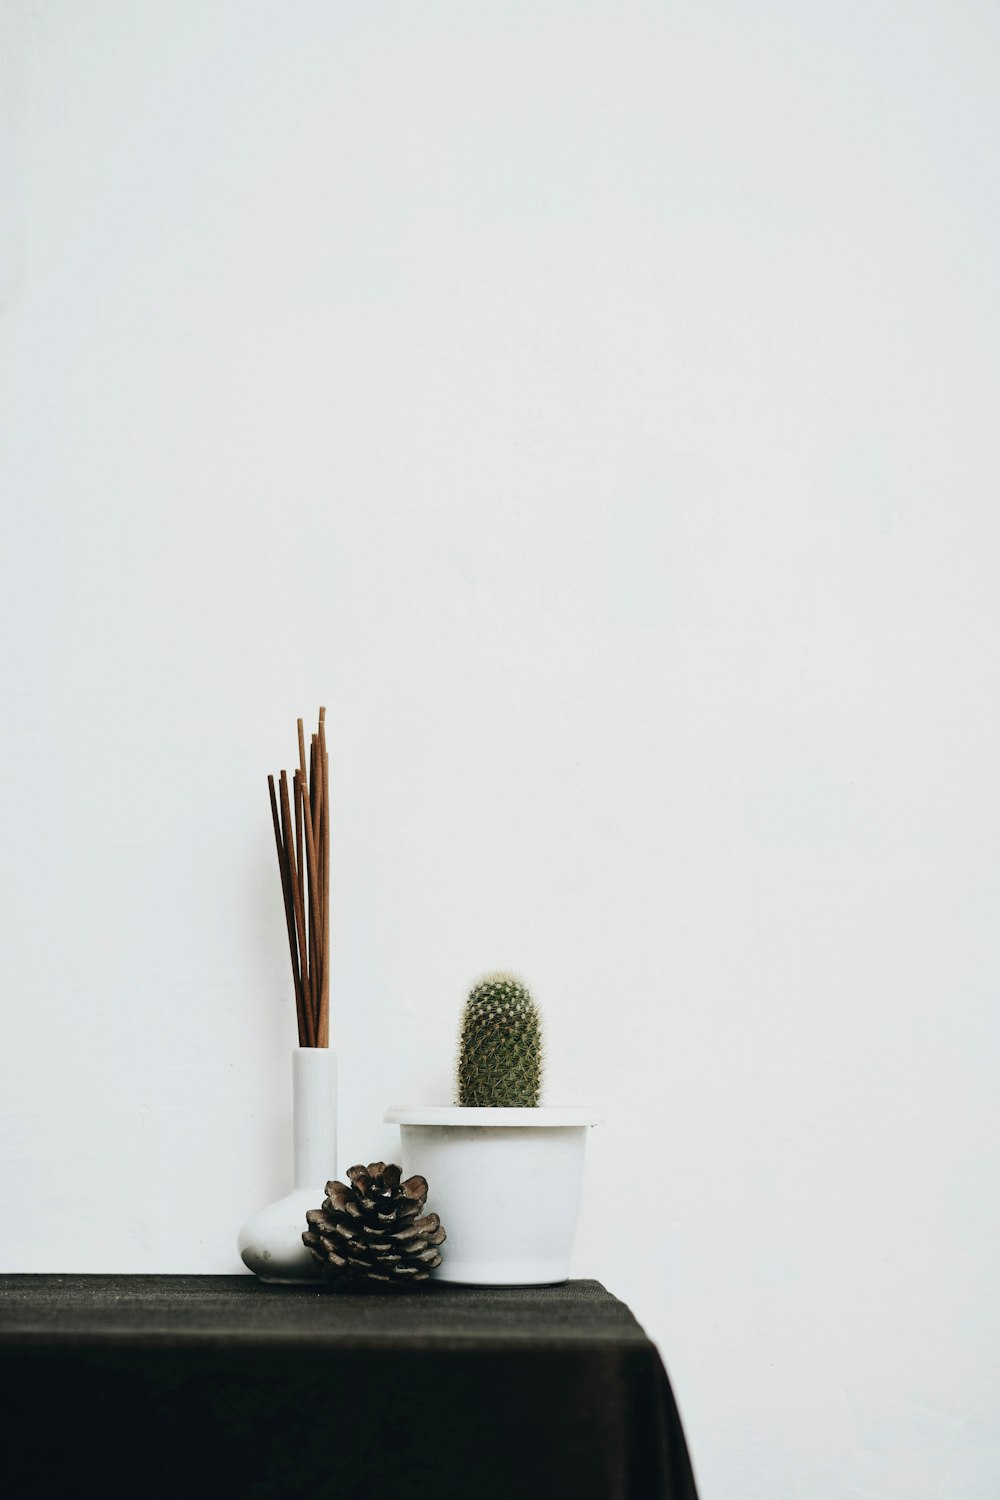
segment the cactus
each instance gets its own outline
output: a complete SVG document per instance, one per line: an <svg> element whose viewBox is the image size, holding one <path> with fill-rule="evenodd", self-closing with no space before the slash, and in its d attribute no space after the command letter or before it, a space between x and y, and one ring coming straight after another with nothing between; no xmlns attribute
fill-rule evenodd
<svg viewBox="0 0 1000 1500"><path fill-rule="evenodd" d="M469 1107L536 1107L539 1103L542 1058L541 1015L526 985L511 973L497 972L486 975L472 987L462 1015L457 1073L458 1105Z"/></svg>

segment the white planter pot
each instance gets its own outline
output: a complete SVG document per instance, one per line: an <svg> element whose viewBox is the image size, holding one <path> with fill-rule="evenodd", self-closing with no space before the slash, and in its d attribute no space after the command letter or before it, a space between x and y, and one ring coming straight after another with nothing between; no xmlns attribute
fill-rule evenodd
<svg viewBox="0 0 1000 1500"><path fill-rule="evenodd" d="M556 1284L568 1278L582 1187L587 1129L598 1121L594 1111L577 1107L504 1108L433 1107L395 1108L386 1113L385 1122L400 1124L403 1175L420 1174L429 1182L428 1209L439 1214L448 1236L441 1248L443 1260L433 1279L444 1282L492 1286Z"/></svg>
<svg viewBox="0 0 1000 1500"><path fill-rule="evenodd" d="M264 1281L283 1283L318 1281L322 1274L300 1238L307 1227L306 1209L321 1207L326 1182L336 1177L337 1153L337 1111L336 1054L327 1048L303 1048L293 1050L293 1191L255 1214L239 1229L238 1250L246 1266Z"/></svg>

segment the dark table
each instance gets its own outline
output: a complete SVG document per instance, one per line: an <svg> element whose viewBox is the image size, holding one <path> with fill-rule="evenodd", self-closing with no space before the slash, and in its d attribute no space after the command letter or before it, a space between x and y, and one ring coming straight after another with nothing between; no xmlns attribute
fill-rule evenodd
<svg viewBox="0 0 1000 1500"><path fill-rule="evenodd" d="M251 1276L22 1275L0 1277L0 1390L5 1491L20 1497L94 1493L100 1500L207 1497L405 1500L409 1495L461 1500L697 1500L682 1429L661 1358L625 1305L592 1280L548 1288L476 1289L434 1285L397 1296L263 1285Z"/></svg>

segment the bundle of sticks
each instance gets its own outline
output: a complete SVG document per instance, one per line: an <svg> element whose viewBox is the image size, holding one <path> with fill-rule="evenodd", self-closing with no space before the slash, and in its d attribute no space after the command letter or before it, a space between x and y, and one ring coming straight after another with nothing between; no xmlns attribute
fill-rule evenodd
<svg viewBox="0 0 1000 1500"><path fill-rule="evenodd" d="M281 770L277 792L273 775L267 776L280 873L294 983L300 1046L325 1047L329 1046L329 767L325 728L325 708L320 707L317 733L312 734L307 768L303 719L297 720L299 764L293 774L291 795L286 770Z"/></svg>

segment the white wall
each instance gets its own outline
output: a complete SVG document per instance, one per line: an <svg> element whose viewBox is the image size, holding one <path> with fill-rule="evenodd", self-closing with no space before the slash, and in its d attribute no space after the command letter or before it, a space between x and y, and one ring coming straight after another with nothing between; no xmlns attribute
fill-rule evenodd
<svg viewBox="0 0 1000 1500"><path fill-rule="evenodd" d="M997 1130L998 542L998 21L993 4L936 3L600 3L7 0L2 16L3 702L3 1270L232 1271L238 1221L286 1185L292 1005L264 776L294 759L294 718L328 704L335 780L333 1016L343 1075L342 1164L394 1150L385 1106L447 1098L456 1019L467 980L489 965L519 967L547 1007L551 1098L599 1103L576 1268L625 1296L665 1352L706 1500L993 1500L1000 1488Z"/></svg>

